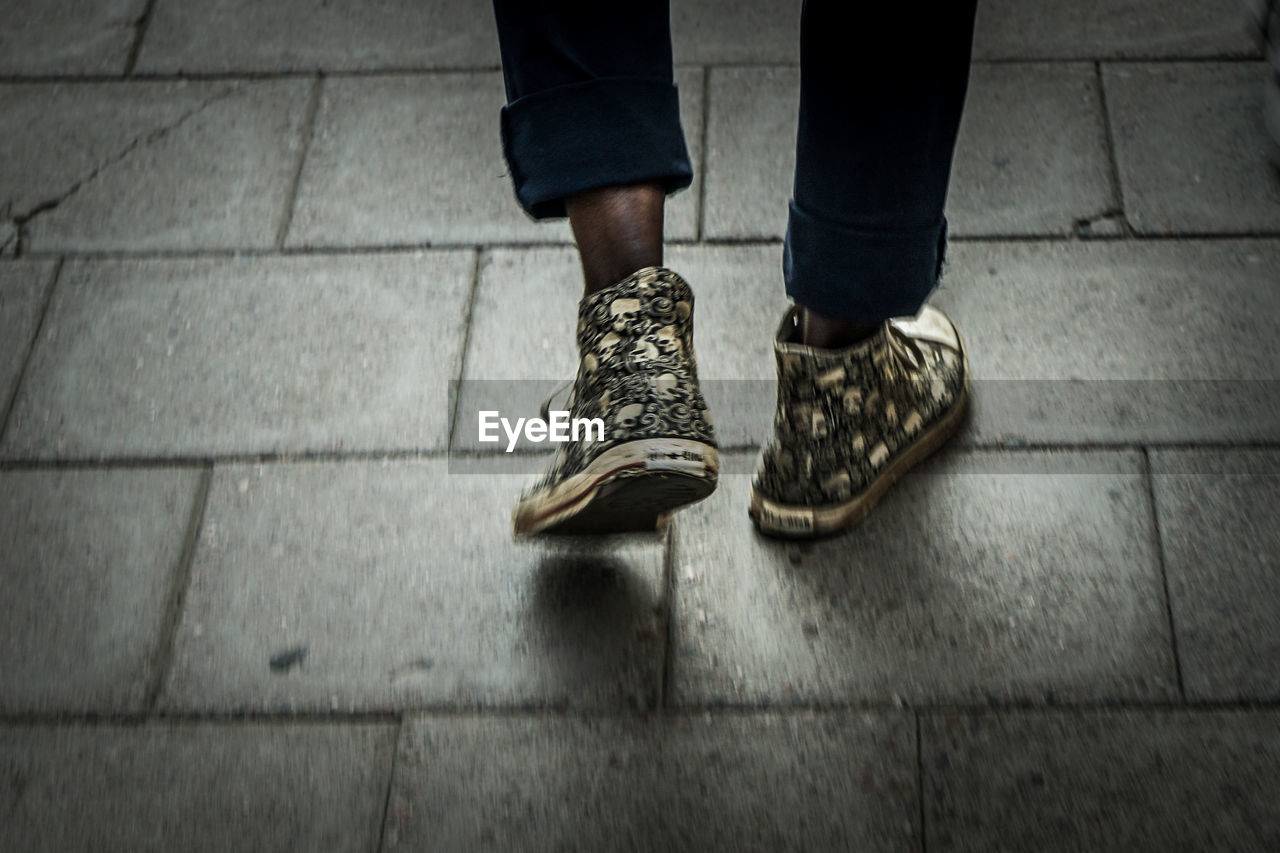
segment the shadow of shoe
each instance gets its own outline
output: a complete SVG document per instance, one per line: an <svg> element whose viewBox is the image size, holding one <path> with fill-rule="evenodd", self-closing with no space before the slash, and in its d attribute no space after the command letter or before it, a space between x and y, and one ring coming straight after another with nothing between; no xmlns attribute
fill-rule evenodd
<svg viewBox="0 0 1280 853"><path fill-rule="evenodd" d="M645 582L628 560L596 546L549 552L537 563L524 620L530 658L547 662L553 678L570 692L598 690L602 686L613 685L623 706L638 710L655 707L661 675L663 638L665 631L660 590Z"/></svg>

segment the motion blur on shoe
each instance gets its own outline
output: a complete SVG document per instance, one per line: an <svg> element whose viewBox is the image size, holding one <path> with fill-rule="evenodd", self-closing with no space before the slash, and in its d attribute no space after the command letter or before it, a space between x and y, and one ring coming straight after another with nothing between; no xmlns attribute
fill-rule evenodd
<svg viewBox="0 0 1280 853"><path fill-rule="evenodd" d="M515 535L546 533L608 533L658 530L673 510L712 494L718 480L718 459L714 430L698 381L693 344L693 294L686 281L669 269L653 267L642 269L613 286L584 297L580 304L577 336L581 360L568 402L570 419L599 419L604 425L603 439L561 443L548 471L520 499L513 512Z"/></svg>

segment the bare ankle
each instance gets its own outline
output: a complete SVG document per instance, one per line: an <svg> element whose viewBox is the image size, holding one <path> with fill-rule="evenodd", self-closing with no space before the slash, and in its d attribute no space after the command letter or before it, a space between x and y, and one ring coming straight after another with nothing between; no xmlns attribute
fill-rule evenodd
<svg viewBox="0 0 1280 853"><path fill-rule="evenodd" d="M659 183L648 182L597 188L573 195L564 201L582 263L586 294L614 285L637 270L651 266L661 266L663 262L663 224L665 191Z"/></svg>

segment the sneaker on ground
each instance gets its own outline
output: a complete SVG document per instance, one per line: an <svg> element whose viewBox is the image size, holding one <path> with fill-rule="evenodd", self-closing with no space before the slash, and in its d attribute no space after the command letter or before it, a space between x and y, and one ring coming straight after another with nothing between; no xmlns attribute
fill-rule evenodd
<svg viewBox="0 0 1280 853"><path fill-rule="evenodd" d="M793 307L784 318L774 343L778 382L773 440L766 446L751 491L749 514L762 533L785 538L811 538L835 533L863 519L879 498L903 473L937 449L961 425L968 400L968 366L963 344L953 324L941 312L926 305L916 317L888 320L868 338L843 349L824 349L799 344L801 308Z"/></svg>

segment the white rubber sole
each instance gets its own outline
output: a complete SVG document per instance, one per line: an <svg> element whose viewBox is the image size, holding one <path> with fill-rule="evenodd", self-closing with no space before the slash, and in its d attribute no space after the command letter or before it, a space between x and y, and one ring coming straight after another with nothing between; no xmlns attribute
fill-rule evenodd
<svg viewBox="0 0 1280 853"><path fill-rule="evenodd" d="M782 504L760 496L753 487L750 498L749 515L762 534L779 538L807 539L833 535L864 519L884 493L908 470L937 450L956 430L963 421L967 409L968 391L966 386L958 397L958 402L947 414L909 445L870 483L858 494L841 503L817 506Z"/></svg>
<svg viewBox="0 0 1280 853"><path fill-rule="evenodd" d="M549 488L522 498L513 509L513 528L516 538L542 534L601 534L660 530L674 510L711 495L718 481L718 450L702 442L685 439L638 439L604 451L582 471Z"/></svg>

